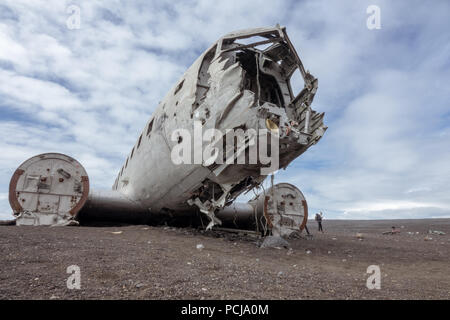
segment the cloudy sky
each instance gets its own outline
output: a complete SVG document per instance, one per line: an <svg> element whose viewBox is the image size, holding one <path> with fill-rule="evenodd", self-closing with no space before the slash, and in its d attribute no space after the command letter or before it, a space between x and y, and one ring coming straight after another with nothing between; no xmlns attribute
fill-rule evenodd
<svg viewBox="0 0 450 320"><path fill-rule="evenodd" d="M322 210L328 218L353 218L357 219L450 217L450 36L450 1L317 1L294 1L163 1L0 0L0 219L12 218L7 195L10 177L18 166L29 157L46 152L67 153L80 161L88 171L93 189L110 188L123 162L157 104L198 56L223 34L240 29L264 26L284 25L307 69L320 80L313 108L326 113L325 121L329 128L322 140L275 177L277 182L286 181L299 186L304 193L312 210ZM370 4L380 7L381 29L368 30L366 9ZM78 8L80 25L76 27Z"/></svg>

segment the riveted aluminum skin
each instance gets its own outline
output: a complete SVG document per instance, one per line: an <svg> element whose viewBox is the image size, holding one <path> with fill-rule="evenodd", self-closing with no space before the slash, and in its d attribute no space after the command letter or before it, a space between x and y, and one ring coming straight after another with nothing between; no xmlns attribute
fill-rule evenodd
<svg viewBox="0 0 450 320"><path fill-rule="evenodd" d="M57 153L46 153L31 158L20 165L11 178L9 190L9 200L15 216L17 225L51 225L68 223L66 222L76 219L79 211L85 204L87 200L89 192L89 181L87 173L81 164L74 159L66 155Z"/></svg>

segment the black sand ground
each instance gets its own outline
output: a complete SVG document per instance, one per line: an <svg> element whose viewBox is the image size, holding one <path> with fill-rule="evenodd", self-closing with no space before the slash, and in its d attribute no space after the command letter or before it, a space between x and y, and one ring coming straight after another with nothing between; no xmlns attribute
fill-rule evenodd
<svg viewBox="0 0 450 320"><path fill-rule="evenodd" d="M324 221L325 234L317 234L315 222L311 220L308 225L315 237L311 240L302 239L290 240L293 249L262 249L257 247L253 238L234 238L231 234L224 236L218 233L202 233L197 230L142 226L108 227L32 227L0 226L0 299L450 299L450 219L428 220L355 221ZM65 284L69 275L66 271L69 265L78 265L81 271L81 290L69 290ZM369 290L366 286L368 265L379 265L381 272L381 289ZM392 225L399 226L401 233L393 235L382 235L382 231L389 231ZM430 239L426 240L428 229L444 231L446 235L429 235ZM358 232L363 234L363 240L355 238ZM198 244L205 246L202 250L197 249Z"/></svg>

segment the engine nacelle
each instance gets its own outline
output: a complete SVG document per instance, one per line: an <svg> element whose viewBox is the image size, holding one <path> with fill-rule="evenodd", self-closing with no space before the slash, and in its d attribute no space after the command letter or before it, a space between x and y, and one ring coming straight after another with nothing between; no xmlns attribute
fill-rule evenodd
<svg viewBox="0 0 450 320"><path fill-rule="evenodd" d="M80 163L74 159L66 155L57 153L47 153L33 157L22 163L12 176L9 188L9 201L16 219L16 225L45 225L66 224L75 219L79 211L85 204L88 198L89 192L89 180L86 171Z"/></svg>

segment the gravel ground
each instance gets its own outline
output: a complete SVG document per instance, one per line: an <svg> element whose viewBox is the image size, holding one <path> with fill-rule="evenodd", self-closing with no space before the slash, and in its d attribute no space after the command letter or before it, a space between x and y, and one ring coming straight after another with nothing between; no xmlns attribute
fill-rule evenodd
<svg viewBox="0 0 450 320"><path fill-rule="evenodd" d="M307 224L314 235L312 239L305 238L289 240L292 249L262 248L257 247L258 239L250 236L238 236L229 233L207 232L186 228L145 226L85 227L32 227L0 226L0 299L450 299L450 219L432 219L428 220L356 221L324 221L325 234L317 234L314 220ZM381 289L368 290L366 280L370 275L366 272L369 265L379 265L381 272ZM66 282L68 278L67 266L79 265L81 273L81 289L67 289ZM382 235L382 231L389 231L394 224L402 231L394 235ZM428 229L444 231L445 235L427 235ZM362 232L361 241L355 236ZM204 248L196 249L200 243Z"/></svg>

